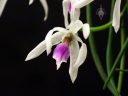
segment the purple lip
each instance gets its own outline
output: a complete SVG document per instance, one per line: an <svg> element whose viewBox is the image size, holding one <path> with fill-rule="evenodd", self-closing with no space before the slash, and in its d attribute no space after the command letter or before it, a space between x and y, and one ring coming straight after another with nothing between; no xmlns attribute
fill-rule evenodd
<svg viewBox="0 0 128 96"><path fill-rule="evenodd" d="M61 43L58 45L57 46L54 51L53 54L53 58L58 62L67 62L67 61L69 57L69 47L67 43Z"/></svg>

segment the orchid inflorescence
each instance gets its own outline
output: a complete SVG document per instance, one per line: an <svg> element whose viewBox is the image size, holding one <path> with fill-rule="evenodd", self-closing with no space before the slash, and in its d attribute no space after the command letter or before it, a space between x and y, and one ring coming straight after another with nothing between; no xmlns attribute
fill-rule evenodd
<svg viewBox="0 0 128 96"><path fill-rule="evenodd" d="M110 26L113 26L115 32L117 33L120 28L121 32L121 39L123 43L121 43L121 49L114 63L111 68L111 70L107 66L108 76L105 72L104 69L101 64L98 53L95 46L93 38L93 36L91 36L89 40L91 52L94 60L94 62L103 81L105 81L104 88L107 86L114 96L120 96L121 92L122 84L123 72L119 74L118 86L116 87L114 83L111 79L117 66L118 65L120 60L124 60L123 56L126 51L127 48L128 50L128 37L124 39L124 27L120 26L121 18L124 14L126 9L128 9L128 0L125 1L127 1L122 11L123 12L120 12L121 6L121 0L115 0L111 1L113 2L111 7L114 8L110 11L112 11L112 21L103 25L96 27L90 27L91 23L91 20L89 20L90 16L90 4L95 0L63 0L62 2L64 21L65 28L61 27L55 27L48 32L44 40L40 43L32 50L30 51L25 60L26 61L33 59L39 56L45 51L46 51L48 56L51 52L53 46L56 45L56 47L53 52L53 56L52 56L56 61L57 70L58 70L63 62L67 63L67 62L70 57L69 74L72 82L74 83L77 77L79 67L84 63L87 56L87 46L78 34L78 31L82 33L85 40L89 37L91 31L103 30L110 27L110 29L113 28ZM112 30L108 30L111 32L109 32L108 43L106 51L106 64L110 66L111 61L112 43ZM45 14L44 21L46 21L48 16L48 5L46 0L39 0L42 5ZM83 23L80 19L81 12L80 9L84 7L89 6L86 8L87 22L89 23ZM0 0L0 17L1 17L5 7L7 3L7 0ZM120 69L118 69L124 71L124 62L120 62ZM28 5L31 7L35 0L29 0ZM124 24L123 22L122 25Z"/></svg>

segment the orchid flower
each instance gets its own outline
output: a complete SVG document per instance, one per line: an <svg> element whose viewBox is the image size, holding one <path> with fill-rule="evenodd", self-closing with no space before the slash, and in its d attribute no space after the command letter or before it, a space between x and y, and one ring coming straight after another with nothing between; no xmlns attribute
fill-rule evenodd
<svg viewBox="0 0 128 96"><path fill-rule="evenodd" d="M40 0L41 3L44 9L45 14L44 21L46 21L48 16L48 5L46 1L47 0ZM29 0L29 5L31 5L34 1L35 0Z"/></svg>
<svg viewBox="0 0 128 96"><path fill-rule="evenodd" d="M116 0L114 8L113 15L112 26L113 26L116 33L118 32L120 25L120 12L121 0Z"/></svg>
<svg viewBox="0 0 128 96"><path fill-rule="evenodd" d="M33 59L37 57L43 53L46 50L48 56L50 54L52 46L58 44L53 53L53 57L56 61L57 69L59 69L62 63L63 62L67 62L67 61L70 56L70 62L69 71L70 77L73 83L75 81L78 73L78 69L84 62L86 58L87 54L87 48L85 43L83 43L83 42L77 34L80 29L82 28L82 32L85 39L87 39L89 35L90 31L89 23L88 25L87 23L83 24L80 20L76 20L76 21L71 23L66 29L61 27L56 27L49 31L45 38L45 40L43 41L32 50L27 56L25 60L26 61ZM79 41L81 44L81 48L78 43ZM52 33L56 31L56 33Z"/></svg>
<svg viewBox="0 0 128 96"><path fill-rule="evenodd" d="M71 22L74 22L75 20L79 20L80 14L80 8L81 8L87 5L93 1L94 0L63 0L63 12L65 24L65 28L66 27L69 25L68 18L68 12L70 14L70 18Z"/></svg>
<svg viewBox="0 0 128 96"><path fill-rule="evenodd" d="M7 0L0 0L0 18L2 14L4 9L7 2Z"/></svg>

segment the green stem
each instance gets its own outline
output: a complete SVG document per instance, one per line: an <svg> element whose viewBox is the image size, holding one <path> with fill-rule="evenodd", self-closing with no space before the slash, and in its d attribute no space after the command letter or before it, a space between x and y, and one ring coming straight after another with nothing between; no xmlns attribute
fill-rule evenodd
<svg viewBox="0 0 128 96"><path fill-rule="evenodd" d="M124 70L116 68L116 71L128 72L128 69L122 69Z"/></svg>
<svg viewBox="0 0 128 96"><path fill-rule="evenodd" d="M121 92L122 84L123 83L123 75L124 75L124 72L122 71L119 72L118 86L117 89L119 93ZM124 32L124 27L123 27L123 24L122 24L122 28L121 28L121 47L123 47L124 41L125 41L125 32ZM124 67L125 67L125 54L123 56L122 55L121 62L120 62L120 70L124 70ZM124 20L123 20L124 21ZM123 23L123 22L122 23Z"/></svg>
<svg viewBox="0 0 128 96"><path fill-rule="evenodd" d="M95 47L95 42L94 38L93 33L90 33L89 39L89 43L92 55L93 59L95 63L95 65L103 81L105 81L107 79L107 75L106 75L101 63L101 61L97 52L96 45ZM92 23L91 18L92 20L91 16L91 12L90 14L91 10L90 5L88 5L86 9L86 13L87 17L86 15L88 23L91 25ZM108 88L114 95L118 96L118 92L117 94L116 89L115 91L113 87L109 82L108 87Z"/></svg>
<svg viewBox="0 0 128 96"><path fill-rule="evenodd" d="M111 66L113 63L113 54L112 56L113 49L112 51L113 47L113 33L114 35L112 27L112 25L109 29L108 43L107 45L106 54L106 59L107 73L109 74L111 67ZM116 0L112 0L111 8L112 10L113 9L115 1ZM111 20L113 12L111 9L110 17L110 21Z"/></svg>
<svg viewBox="0 0 128 96"><path fill-rule="evenodd" d="M112 21L109 21L109 22L103 25L102 25L95 27L90 27L91 32L98 32L106 29L110 27L111 25L112 27ZM127 8L127 3L126 3L121 13L121 17L124 15L125 11Z"/></svg>
<svg viewBox="0 0 128 96"><path fill-rule="evenodd" d="M109 29L109 33L107 46L106 53L106 66L107 72L109 75L113 62L113 37L114 33L112 27L112 25ZM114 85L112 86L115 86L116 89L115 81L114 83L114 78L115 77L111 78L110 82ZM111 7L111 9L114 9L115 0L112 0ZM113 14L113 10L111 10L110 15L110 21L112 18Z"/></svg>
<svg viewBox="0 0 128 96"><path fill-rule="evenodd" d="M106 80L104 85L103 88L104 89L105 89L109 81L115 70L121 59L123 55L126 51L128 48L128 36L126 40L125 41L125 42L122 47L117 57L111 70L109 75L108 76L107 80Z"/></svg>
<svg viewBox="0 0 128 96"><path fill-rule="evenodd" d="M107 23L106 24L95 27L92 27L90 28L91 32L96 32L101 31L106 29L112 25L112 21L111 21Z"/></svg>
<svg viewBox="0 0 128 96"><path fill-rule="evenodd" d="M127 4L127 2L123 8L122 12L121 13L121 18L123 16L128 6Z"/></svg>
<svg viewBox="0 0 128 96"><path fill-rule="evenodd" d="M128 13L128 5L127 7L127 15ZM128 4L128 0L127 1L127 6Z"/></svg>

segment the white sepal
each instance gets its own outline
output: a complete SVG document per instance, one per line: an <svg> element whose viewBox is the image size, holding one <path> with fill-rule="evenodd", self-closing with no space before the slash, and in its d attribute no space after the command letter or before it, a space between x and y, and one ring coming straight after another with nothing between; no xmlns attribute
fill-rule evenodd
<svg viewBox="0 0 128 96"><path fill-rule="evenodd" d="M78 70L74 69L74 65L77 59L79 51L79 45L77 41L77 40L74 39L71 43L70 48L70 60L69 73L72 83L73 81L73 84L76 79L76 71Z"/></svg>
<svg viewBox="0 0 128 96"><path fill-rule="evenodd" d="M112 26L113 26L116 33L118 32L120 25L120 12L121 0L116 0L114 8L113 15Z"/></svg>
<svg viewBox="0 0 128 96"><path fill-rule="evenodd" d="M88 23L85 23L83 26L83 35L85 39L87 39L90 33L90 27Z"/></svg>
<svg viewBox="0 0 128 96"><path fill-rule="evenodd" d="M37 57L43 53L46 49L46 41L45 40L43 41L36 46L32 51L30 51L25 60L26 61L33 59ZM65 34L62 32L63 33L59 32L54 34L53 34L51 38L52 40L52 45L55 45L61 42L62 36Z"/></svg>
<svg viewBox="0 0 128 96"><path fill-rule="evenodd" d="M74 21L79 20L80 14L80 9L77 9L76 8L72 9L72 11L70 13L70 18L71 20L69 21L74 22L76 22Z"/></svg>
<svg viewBox="0 0 128 96"><path fill-rule="evenodd" d="M63 12L65 25L66 29L69 24L68 21L68 14L70 3L70 1L68 0L63 0Z"/></svg>
<svg viewBox="0 0 128 96"><path fill-rule="evenodd" d="M76 80L78 73L78 68L79 68L82 63L83 65L84 60L85 61L87 54L86 44L85 46L84 42L81 47L79 52L78 57L74 65L72 67L70 75L71 74L72 83L73 82Z"/></svg>
<svg viewBox="0 0 128 96"><path fill-rule="evenodd" d="M25 60L26 61L33 59L37 57L43 53L46 49L46 43L47 42L43 41L40 43L31 51L30 52L27 56Z"/></svg>
<svg viewBox="0 0 128 96"><path fill-rule="evenodd" d="M65 29L60 27L56 27L54 28L48 32L48 33L45 38L46 43L46 47L47 55L49 55L51 51L52 45L52 35L54 31L60 32L61 35L65 30ZM58 37L54 38L56 39L60 38Z"/></svg>
<svg viewBox="0 0 128 96"><path fill-rule="evenodd" d="M7 0L0 0L0 18L2 14L4 9L7 2Z"/></svg>
<svg viewBox="0 0 128 96"><path fill-rule="evenodd" d="M75 68L79 68L81 65L82 64L83 64L87 56L87 48L86 44L82 43L82 45L79 51L78 57L74 65Z"/></svg>
<svg viewBox="0 0 128 96"><path fill-rule="evenodd" d="M34 1L35 0L29 0L29 5L31 5Z"/></svg>
<svg viewBox="0 0 128 96"><path fill-rule="evenodd" d="M75 8L81 8L87 5L93 1L95 0L76 0L78 1L74 4Z"/></svg>
<svg viewBox="0 0 128 96"><path fill-rule="evenodd" d="M52 45L52 38L51 38L54 31L55 30L50 30L46 36L45 39L46 45L46 49L47 55L49 55L51 51Z"/></svg>
<svg viewBox="0 0 128 96"><path fill-rule="evenodd" d="M47 0L40 0L41 3L44 9L45 14L44 21L46 21L48 16L48 5L46 1Z"/></svg>
<svg viewBox="0 0 128 96"><path fill-rule="evenodd" d="M65 32L58 32L54 34L53 33L52 40L52 45L55 45L61 42L63 37L65 34Z"/></svg>
<svg viewBox="0 0 128 96"><path fill-rule="evenodd" d="M68 27L69 31L73 32L74 34L78 32L83 26L83 24L80 20L76 20L76 21L71 23Z"/></svg>

